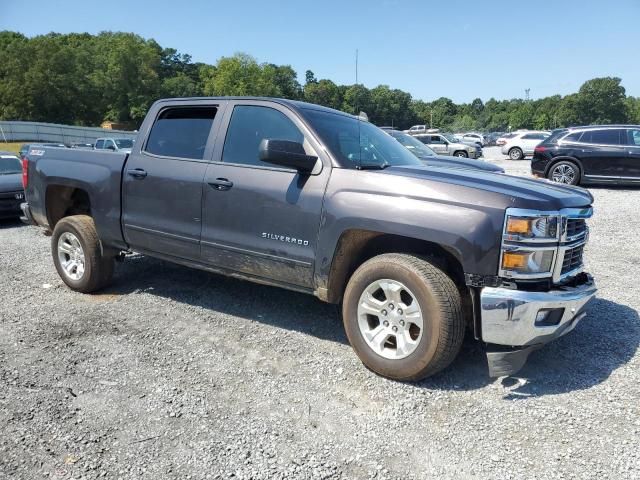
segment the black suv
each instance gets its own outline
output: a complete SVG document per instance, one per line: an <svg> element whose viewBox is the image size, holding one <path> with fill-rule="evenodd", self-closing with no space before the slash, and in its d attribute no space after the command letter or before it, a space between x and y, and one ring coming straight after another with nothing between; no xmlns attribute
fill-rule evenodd
<svg viewBox="0 0 640 480"><path fill-rule="evenodd" d="M640 183L640 125L608 125L606 126L594 126L576 127L554 130L550 136L535 148L531 168L534 176L545 177L556 182L575 185L582 183Z"/></svg>

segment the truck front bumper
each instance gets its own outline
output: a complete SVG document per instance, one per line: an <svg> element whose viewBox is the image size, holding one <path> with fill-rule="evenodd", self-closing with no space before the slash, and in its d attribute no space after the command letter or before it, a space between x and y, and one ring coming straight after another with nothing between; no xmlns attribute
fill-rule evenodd
<svg viewBox="0 0 640 480"><path fill-rule="evenodd" d="M490 376L499 376L513 374L522 367L531 351L571 331L586 314L586 306L595 295L597 290L593 279L587 274L580 274L574 286L563 286L547 292L524 291L497 287L484 287L480 293L481 313L481 335L484 342L501 347L488 352Z"/></svg>

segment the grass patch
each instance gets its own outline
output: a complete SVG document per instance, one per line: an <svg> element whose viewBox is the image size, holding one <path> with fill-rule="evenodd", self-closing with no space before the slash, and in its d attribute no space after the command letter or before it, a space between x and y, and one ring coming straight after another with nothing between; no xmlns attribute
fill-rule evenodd
<svg viewBox="0 0 640 480"><path fill-rule="evenodd" d="M7 143L0 141L0 151L9 151L18 154L20 147L26 142L9 142Z"/></svg>

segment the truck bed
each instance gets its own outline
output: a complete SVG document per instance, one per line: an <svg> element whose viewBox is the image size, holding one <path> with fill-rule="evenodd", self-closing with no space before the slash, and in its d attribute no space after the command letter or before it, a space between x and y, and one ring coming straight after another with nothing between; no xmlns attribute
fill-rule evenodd
<svg viewBox="0 0 640 480"><path fill-rule="evenodd" d="M100 237L113 245L125 245L120 224L122 172L129 154L106 151L94 151L53 147L41 147L35 146L27 153L28 169L28 184L25 191L34 220L45 228L50 227L51 215L63 215L65 200L67 196L87 194L90 206ZM49 199L49 208L46 207Z"/></svg>

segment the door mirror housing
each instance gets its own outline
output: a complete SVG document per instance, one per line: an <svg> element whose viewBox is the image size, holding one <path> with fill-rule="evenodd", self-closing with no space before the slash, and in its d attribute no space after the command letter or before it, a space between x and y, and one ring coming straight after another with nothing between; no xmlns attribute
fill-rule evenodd
<svg viewBox="0 0 640 480"><path fill-rule="evenodd" d="M114 145L110 144L108 145L107 145L106 149L113 151L117 150L116 149L116 147Z"/></svg>
<svg viewBox="0 0 640 480"><path fill-rule="evenodd" d="M307 155L302 144L302 143L284 140L270 139L263 139L260 144L259 149L259 157L261 161L277 165L296 169L299 172L308 174L312 172L316 164L318 157L311 155Z"/></svg>

